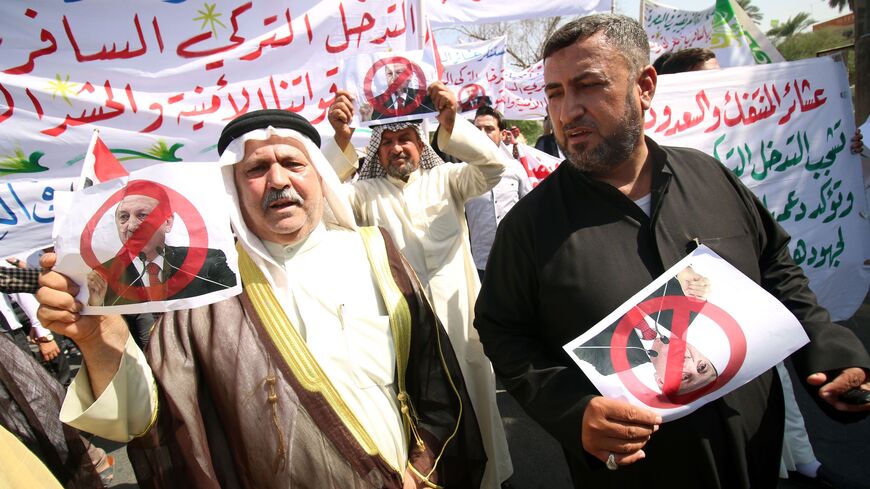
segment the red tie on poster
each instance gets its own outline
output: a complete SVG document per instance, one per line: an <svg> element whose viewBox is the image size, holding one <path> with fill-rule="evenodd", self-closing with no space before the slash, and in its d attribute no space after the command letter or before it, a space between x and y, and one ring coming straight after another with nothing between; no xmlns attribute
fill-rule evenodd
<svg viewBox="0 0 870 489"><path fill-rule="evenodd" d="M162 286L162 281L160 278L160 272L161 270L159 266L153 262L149 262L146 267L149 281L150 290L155 291L151 298L153 300L163 300L165 291Z"/></svg>

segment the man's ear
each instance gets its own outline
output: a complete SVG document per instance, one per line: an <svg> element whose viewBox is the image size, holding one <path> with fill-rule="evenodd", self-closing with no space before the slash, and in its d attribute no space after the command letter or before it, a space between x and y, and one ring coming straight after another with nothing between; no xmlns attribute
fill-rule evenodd
<svg viewBox="0 0 870 489"><path fill-rule="evenodd" d="M654 374L655 380L660 389L661 388L663 387L663 380L658 374Z"/></svg>
<svg viewBox="0 0 870 489"><path fill-rule="evenodd" d="M163 226L164 226L164 232L168 234L171 230L174 220L174 214L173 214L168 217Z"/></svg>
<svg viewBox="0 0 870 489"><path fill-rule="evenodd" d="M657 74L652 65L648 65L642 69L637 80L637 88L639 92L641 106L644 111L650 108L655 93L657 82Z"/></svg>

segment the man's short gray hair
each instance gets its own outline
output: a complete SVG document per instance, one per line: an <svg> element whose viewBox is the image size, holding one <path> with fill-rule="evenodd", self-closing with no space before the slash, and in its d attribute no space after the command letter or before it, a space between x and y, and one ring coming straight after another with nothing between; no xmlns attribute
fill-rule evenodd
<svg viewBox="0 0 870 489"><path fill-rule="evenodd" d="M606 39L626 60L632 72L638 72L649 63L649 44L646 32L638 21L626 16L607 13L600 13L579 18L564 25L551 35L544 44L541 55L544 60L558 51L572 45L576 42L584 40L602 31Z"/></svg>

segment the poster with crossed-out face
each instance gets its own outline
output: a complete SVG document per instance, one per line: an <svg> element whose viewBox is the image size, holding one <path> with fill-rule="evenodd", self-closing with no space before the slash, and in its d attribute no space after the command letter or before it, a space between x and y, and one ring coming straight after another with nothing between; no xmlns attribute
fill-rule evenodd
<svg viewBox="0 0 870 489"><path fill-rule="evenodd" d="M393 52L385 54L365 54L357 56L343 63L344 86L355 95L357 104L354 115L356 125L367 126L400 121L413 120L437 116L437 110L428 94L428 86L438 80L437 72L432 62L426 59L425 50L417 51Z"/></svg>
<svg viewBox="0 0 870 489"><path fill-rule="evenodd" d="M565 345L564 349L605 397L621 400L658 412L667 421L677 419L730 392L768 370L809 341L801 324L779 301L703 244L582 335Z"/></svg>
<svg viewBox="0 0 870 489"><path fill-rule="evenodd" d="M53 233L58 260L55 269L69 277L81 287L77 299L84 304L83 314L133 313L160 312L196 307L213 303L241 293L236 253L229 224L229 199L214 198L225 193L219 167L213 163L168 163L151 166L101 184L63 195Z"/></svg>

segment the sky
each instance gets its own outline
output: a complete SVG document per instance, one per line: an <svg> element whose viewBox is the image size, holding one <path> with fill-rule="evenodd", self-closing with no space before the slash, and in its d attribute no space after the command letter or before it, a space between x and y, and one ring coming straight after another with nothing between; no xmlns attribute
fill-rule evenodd
<svg viewBox="0 0 870 489"><path fill-rule="evenodd" d="M766 32L770 27L770 21L775 19L783 22L801 12L808 12L816 22L820 22L832 19L848 13L848 7L841 13L837 10L829 7L826 0L753 0L752 4L759 8L764 17L760 25L762 31ZM713 6L715 0L657 0L658 3L685 10L701 10ZM639 14L640 0L615 0L617 12L636 18Z"/></svg>

